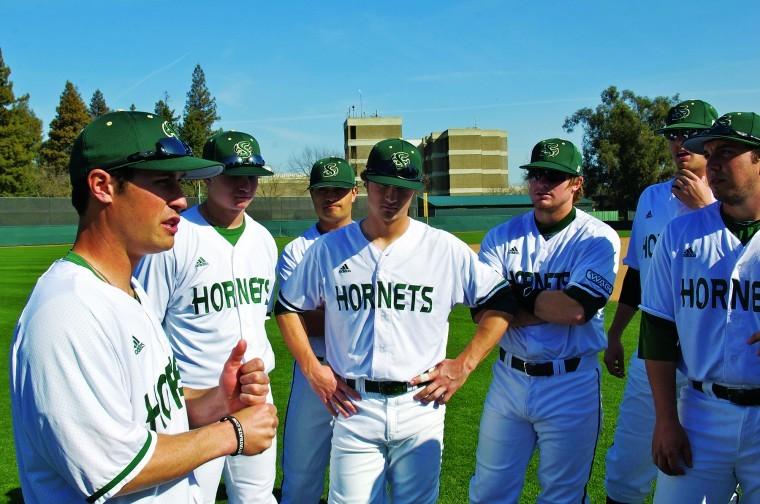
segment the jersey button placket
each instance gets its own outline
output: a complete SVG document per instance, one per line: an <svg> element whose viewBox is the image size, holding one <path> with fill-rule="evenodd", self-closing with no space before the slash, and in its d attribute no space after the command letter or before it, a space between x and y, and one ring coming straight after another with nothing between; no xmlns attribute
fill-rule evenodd
<svg viewBox="0 0 760 504"><path fill-rule="evenodd" d="M381 308L380 303L378 285L384 280L381 274L382 270L382 263L385 256L385 252L380 252L377 257L377 264L374 277L375 279L374 286L375 300L374 327L373 360L372 369L375 374L386 374L389 367L386 351L386 343L384 337L388 330L389 325L388 321L389 315L386 308Z"/></svg>

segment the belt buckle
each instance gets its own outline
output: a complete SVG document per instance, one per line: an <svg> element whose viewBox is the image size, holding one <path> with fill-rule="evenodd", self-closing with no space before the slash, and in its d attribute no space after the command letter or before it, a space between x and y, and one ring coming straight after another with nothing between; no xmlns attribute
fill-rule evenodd
<svg viewBox="0 0 760 504"><path fill-rule="evenodd" d="M543 376L543 373L535 371L542 363L523 361L523 369L526 375L533 377L538 376Z"/></svg>
<svg viewBox="0 0 760 504"><path fill-rule="evenodd" d="M384 395L389 396L398 395L407 391L402 389L401 385L391 382L379 382L378 385L379 392Z"/></svg>

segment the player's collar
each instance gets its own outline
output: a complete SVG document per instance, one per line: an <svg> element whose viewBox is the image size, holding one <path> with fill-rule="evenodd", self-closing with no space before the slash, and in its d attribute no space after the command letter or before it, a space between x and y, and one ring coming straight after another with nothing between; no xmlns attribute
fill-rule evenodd
<svg viewBox="0 0 760 504"><path fill-rule="evenodd" d="M567 216L556 223L547 225L544 225L535 220L535 213L534 216L534 222L537 228L546 241L568 226L576 217L576 208L573 206Z"/></svg>

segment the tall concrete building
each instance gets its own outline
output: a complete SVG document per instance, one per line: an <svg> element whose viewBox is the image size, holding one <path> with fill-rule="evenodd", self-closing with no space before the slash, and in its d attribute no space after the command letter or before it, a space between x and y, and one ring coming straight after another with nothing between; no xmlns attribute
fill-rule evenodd
<svg viewBox="0 0 760 504"><path fill-rule="evenodd" d="M375 117L348 117L344 123L344 137L345 159L355 168L357 176L365 169L369 152L376 143L387 138L402 138L402 117Z"/></svg>
<svg viewBox="0 0 760 504"><path fill-rule="evenodd" d="M447 195L490 194L497 193L508 187L508 166L507 133L502 130L484 130L476 128L457 128L447 130L440 133L434 132L422 139L420 146L424 159L424 170L429 179L428 188L431 195Z"/></svg>

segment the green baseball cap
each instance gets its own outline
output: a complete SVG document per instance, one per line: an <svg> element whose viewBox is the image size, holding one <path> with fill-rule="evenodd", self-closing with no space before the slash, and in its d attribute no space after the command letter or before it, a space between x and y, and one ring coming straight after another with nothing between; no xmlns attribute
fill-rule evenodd
<svg viewBox="0 0 760 504"><path fill-rule="evenodd" d="M354 169L346 160L336 157L328 157L319 160L312 166L310 174L310 182L309 189L324 187L353 188L356 184Z"/></svg>
<svg viewBox="0 0 760 504"><path fill-rule="evenodd" d="M703 100L686 100L670 108L666 120L666 126L655 131L658 134L662 134L668 131L688 129L706 129L712 126L719 116L716 110L711 104L704 101Z"/></svg>
<svg viewBox="0 0 760 504"><path fill-rule="evenodd" d="M580 152L571 141L558 138L550 138L537 143L532 150L530 163L519 167L524 169L537 168L555 170L577 176L581 176L581 169L582 157Z"/></svg>
<svg viewBox="0 0 760 504"><path fill-rule="evenodd" d="M87 125L76 138L72 147L69 164L69 171L72 184L86 177L91 170L98 168L108 171L126 167L136 169L166 172L185 172L184 179L209 178L221 172L223 166L219 163L193 157L191 149L180 139L174 126L169 122L154 114L134 111L117 111L102 115Z"/></svg>
<svg viewBox="0 0 760 504"><path fill-rule="evenodd" d="M270 176L274 173L265 166L265 161L261 155L259 143L254 137L246 133L234 131L221 131L208 139L203 148L203 158L224 163L223 175L238 176Z"/></svg>
<svg viewBox="0 0 760 504"><path fill-rule="evenodd" d="M752 112L731 112L724 115L717 119L711 128L707 129L696 135L684 141L683 147L694 153L700 154L704 154L704 144L713 140L722 139L736 142L748 145L754 147L760 147L760 116Z"/></svg>
<svg viewBox="0 0 760 504"><path fill-rule="evenodd" d="M409 142L396 138L379 141L372 149L369 154L365 172L367 180L381 184L416 190L422 189L424 185L422 178L422 158L418 149Z"/></svg>

